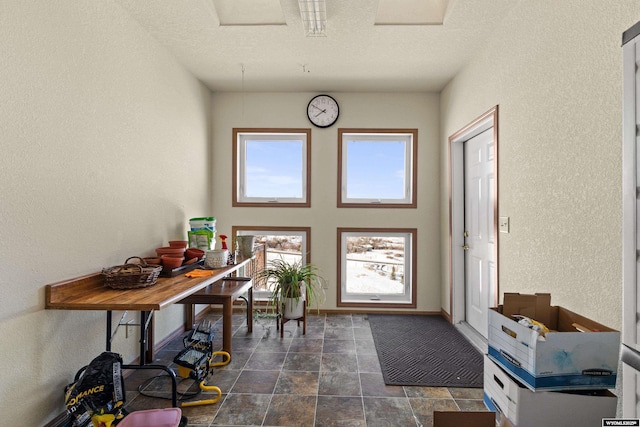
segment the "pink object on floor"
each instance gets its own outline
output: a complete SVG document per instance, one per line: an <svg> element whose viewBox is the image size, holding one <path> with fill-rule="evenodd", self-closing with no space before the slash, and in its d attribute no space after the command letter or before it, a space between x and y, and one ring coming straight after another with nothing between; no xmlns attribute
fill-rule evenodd
<svg viewBox="0 0 640 427"><path fill-rule="evenodd" d="M132 412L123 419L118 425L118 427L178 427L181 419L181 408L167 408L165 409L160 409L144 410Z"/></svg>

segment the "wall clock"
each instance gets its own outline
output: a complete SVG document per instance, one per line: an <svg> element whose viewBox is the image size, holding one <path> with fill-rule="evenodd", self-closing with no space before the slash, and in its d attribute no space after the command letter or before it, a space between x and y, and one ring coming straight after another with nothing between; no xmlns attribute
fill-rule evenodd
<svg viewBox="0 0 640 427"><path fill-rule="evenodd" d="M324 95L318 95L312 98L308 104L307 109L307 115L311 123L316 126L322 128L326 128L332 126L337 121L339 114L339 107L337 102L332 96L322 94Z"/></svg>

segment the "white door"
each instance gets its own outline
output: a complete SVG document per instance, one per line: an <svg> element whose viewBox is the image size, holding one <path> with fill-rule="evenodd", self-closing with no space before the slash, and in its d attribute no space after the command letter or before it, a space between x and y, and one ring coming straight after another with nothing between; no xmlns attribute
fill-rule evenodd
<svg viewBox="0 0 640 427"><path fill-rule="evenodd" d="M470 139L464 143L465 221L465 306L467 323L486 338L488 334L488 310L492 301L492 286L495 274L494 249L495 242L494 231L494 208L493 204L494 172L493 163L494 159L493 128L489 129Z"/></svg>

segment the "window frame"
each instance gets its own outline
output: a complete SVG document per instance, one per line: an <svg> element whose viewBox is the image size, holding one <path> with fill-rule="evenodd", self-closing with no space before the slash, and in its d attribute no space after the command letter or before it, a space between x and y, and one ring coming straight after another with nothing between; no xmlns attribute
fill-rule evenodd
<svg viewBox="0 0 640 427"><path fill-rule="evenodd" d="M337 307L393 308L417 308L417 228L337 228ZM376 237L393 234L398 235L408 235L411 241L405 243L405 281L407 280L407 271L409 274L408 283L405 282L405 298L408 300L403 302L398 298L392 298L391 301L383 301L377 302L371 299L375 294L361 294L362 298L356 298L350 299L349 295L346 291L346 282L345 278L346 268L346 255L345 246L346 238L353 235L362 236L370 235Z"/></svg>
<svg viewBox="0 0 640 427"><path fill-rule="evenodd" d="M339 128L338 133L338 173L337 208L417 208L417 163L418 129L355 129ZM408 150L405 162L405 202L398 199L348 199L347 194L347 148L347 135L357 135L357 139L378 139L381 141L395 135L410 139L407 145Z"/></svg>
<svg viewBox="0 0 640 427"><path fill-rule="evenodd" d="M232 207L311 207L311 128L233 128L233 150L232 192L233 196ZM246 153L246 143L252 135L258 139L282 137L300 136L303 141L302 164L302 175L301 173L303 195L299 198L257 197L244 197L242 190L246 180L246 166L242 159Z"/></svg>
<svg viewBox="0 0 640 427"><path fill-rule="evenodd" d="M310 251L311 243L311 227L283 226L232 226L232 236L243 235L300 235L302 238L302 245L301 250L303 263L308 265L311 261ZM253 297L254 301L268 301L270 292L253 289ZM267 249L265 246L265 268L268 264L267 255Z"/></svg>

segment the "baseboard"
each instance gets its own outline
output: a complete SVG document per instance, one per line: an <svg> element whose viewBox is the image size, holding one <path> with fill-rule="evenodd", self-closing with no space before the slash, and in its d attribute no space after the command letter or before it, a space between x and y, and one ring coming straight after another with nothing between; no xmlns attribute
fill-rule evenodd
<svg viewBox="0 0 640 427"><path fill-rule="evenodd" d="M318 314L337 314L335 315L346 314L364 315L373 314L391 314L396 315L400 314L407 315L439 315L442 314L438 311L414 311L392 310L374 310L370 309L358 310L349 309L341 310L329 309L327 310L323 309L319 310L311 309L310 312L312 314L320 313Z"/></svg>
<svg viewBox="0 0 640 427"><path fill-rule="evenodd" d="M337 315L344 314L354 314L358 315L377 314L387 314L426 315L440 315L450 320L450 317L445 316L442 311L415 311L393 310L380 310L364 309L360 310L346 309L318 309L311 308L309 312L311 315L316 314L333 314ZM218 313L222 313L222 307L217 305L215 306L210 306L200 312L195 318L203 318L205 314L211 312ZM254 301L253 305L254 309L259 308L268 308L272 306L264 301ZM234 312L238 313L242 313L247 310L243 302L234 306Z"/></svg>
<svg viewBox="0 0 640 427"><path fill-rule="evenodd" d="M446 310L442 309L441 309L440 313L442 317L443 317L450 323L452 323L452 319L451 316Z"/></svg>
<svg viewBox="0 0 640 427"><path fill-rule="evenodd" d="M68 416L66 412L60 414L44 426L45 427L67 427L68 425Z"/></svg>
<svg viewBox="0 0 640 427"><path fill-rule="evenodd" d="M468 324L467 322L460 322L454 326L465 336L467 340L479 350L482 354L486 354L488 351L488 343L486 338L485 338Z"/></svg>
<svg viewBox="0 0 640 427"><path fill-rule="evenodd" d="M154 354L156 354L166 346L180 336L189 329L186 325L184 325L177 329L159 342L154 344Z"/></svg>

